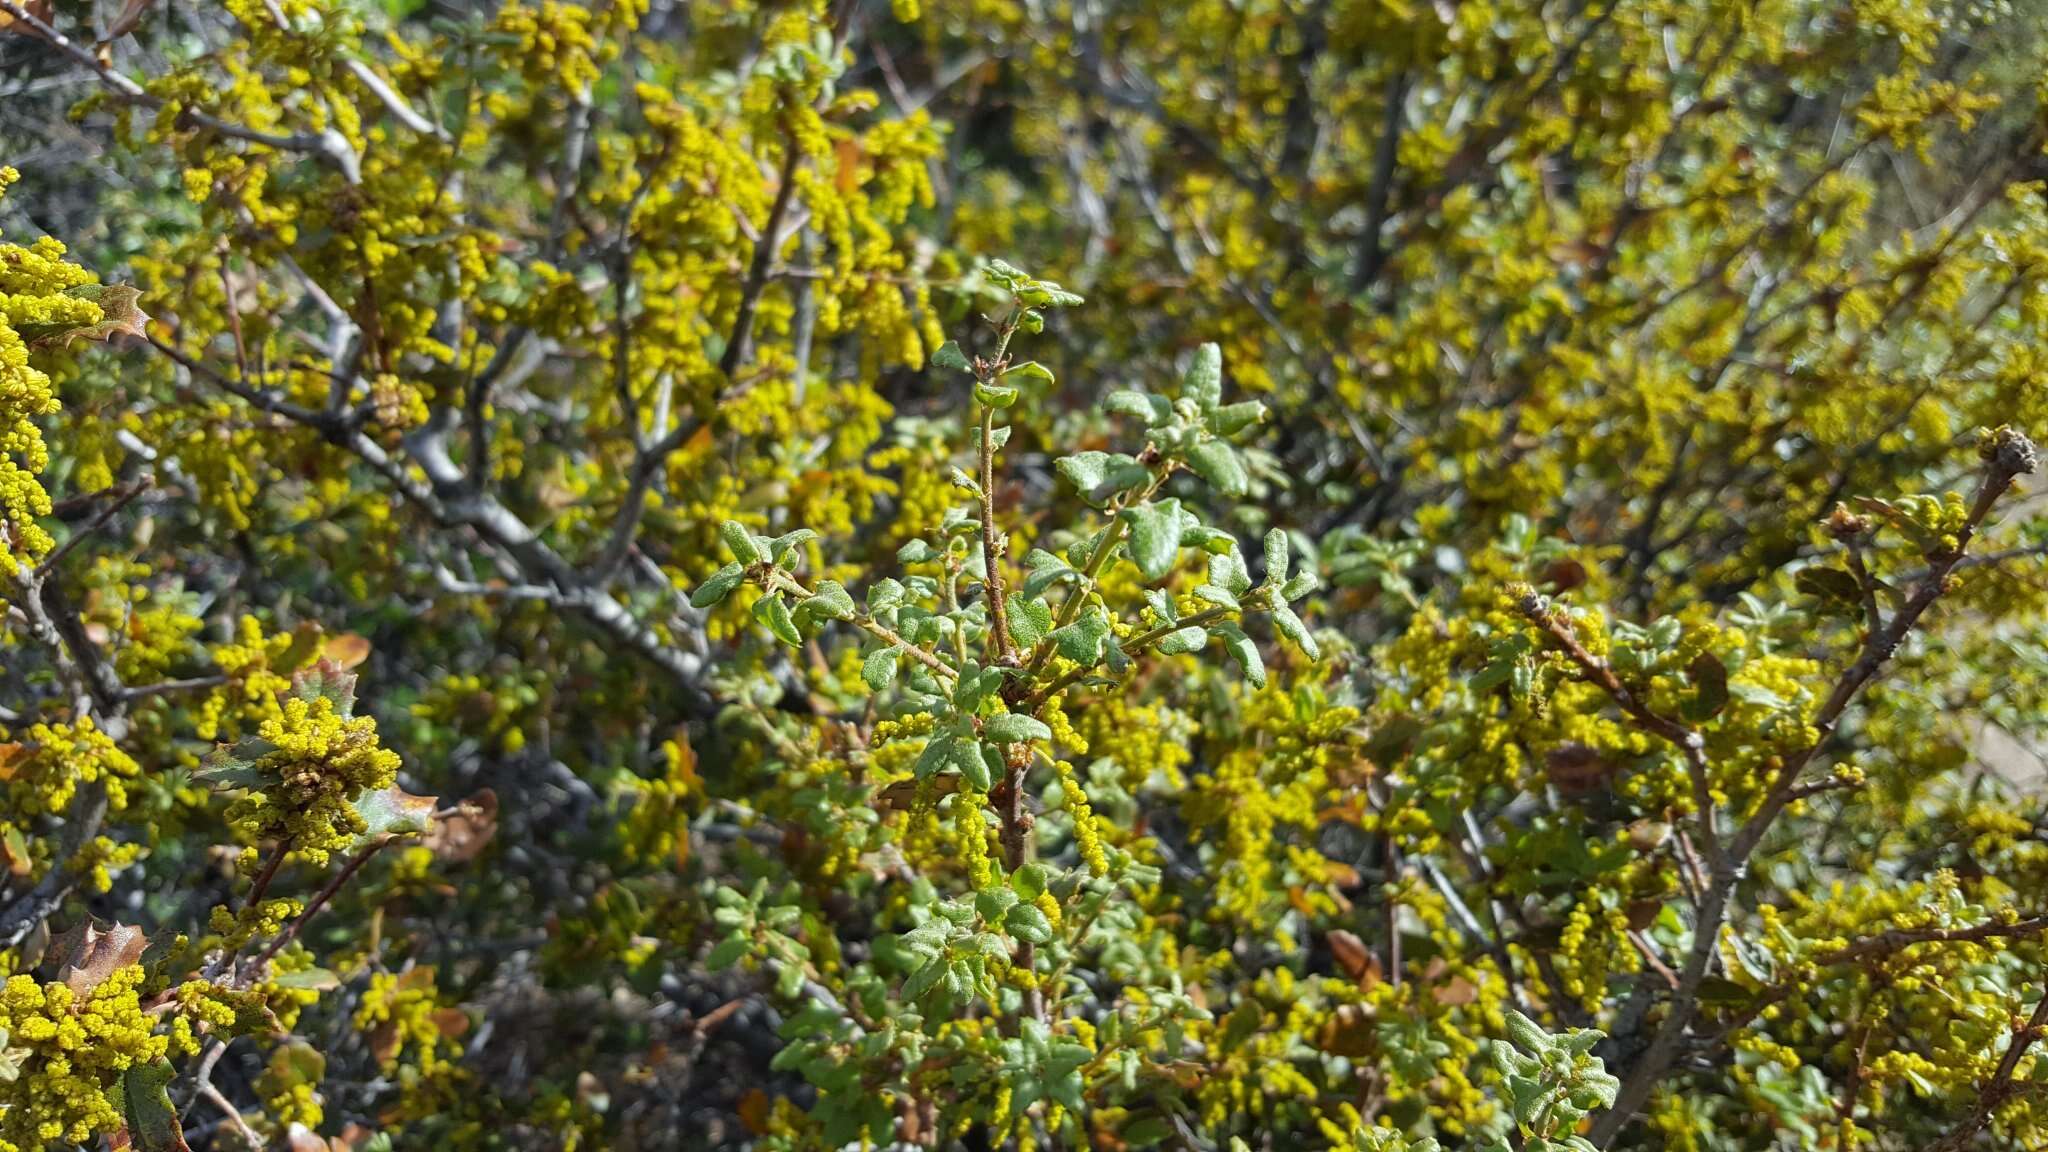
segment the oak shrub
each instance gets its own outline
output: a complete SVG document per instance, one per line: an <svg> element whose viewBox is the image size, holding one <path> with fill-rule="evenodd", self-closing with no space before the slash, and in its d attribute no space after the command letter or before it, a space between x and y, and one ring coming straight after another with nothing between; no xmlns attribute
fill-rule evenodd
<svg viewBox="0 0 2048 1152"><path fill-rule="evenodd" d="M24 142L0 245L0 943L0 1152L66 1148L1092 1147L1426 1149L2028 1148L2048 1141L2048 856L2041 791L2012 766L2048 703L2042 522L2023 491L2047 415L2048 237L2034 12L1927 0L1568 4L804 2L374 5L342 0L229 0L217 10L0 2L6 57L90 86L75 108L10 94L6 133ZM25 146L76 131L99 149L88 159Z"/></svg>

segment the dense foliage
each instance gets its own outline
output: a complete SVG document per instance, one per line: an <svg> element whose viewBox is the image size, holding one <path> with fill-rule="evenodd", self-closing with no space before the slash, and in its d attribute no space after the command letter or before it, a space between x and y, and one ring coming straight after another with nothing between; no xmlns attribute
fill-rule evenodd
<svg viewBox="0 0 2048 1152"><path fill-rule="evenodd" d="M0 1149L702 1148L1980 1149L2048 1146L2048 804L2034 749L2048 733L2048 521L2025 491L2048 412L2048 122L2038 96L2044 13L1995 0L507 0L0 1L0 604Z"/></svg>

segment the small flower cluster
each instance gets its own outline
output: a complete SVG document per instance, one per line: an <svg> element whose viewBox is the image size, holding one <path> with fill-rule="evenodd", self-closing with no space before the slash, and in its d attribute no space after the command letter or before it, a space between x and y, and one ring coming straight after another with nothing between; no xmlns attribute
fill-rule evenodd
<svg viewBox="0 0 2048 1152"><path fill-rule="evenodd" d="M115 1091L124 1071L164 1058L170 1047L169 1038L156 1032L155 1023L142 1009L137 994L145 978L141 966L131 965L116 970L83 997L63 982L39 983L28 975L11 976L0 990L0 1067L11 1074L0 1077L0 1152L38 1152L54 1146L82 1144L123 1127Z"/></svg>

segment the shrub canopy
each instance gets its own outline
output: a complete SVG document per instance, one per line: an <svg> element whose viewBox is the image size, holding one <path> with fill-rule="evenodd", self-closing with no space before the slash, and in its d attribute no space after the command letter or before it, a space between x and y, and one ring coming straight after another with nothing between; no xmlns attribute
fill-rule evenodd
<svg viewBox="0 0 2048 1152"><path fill-rule="evenodd" d="M0 0L0 226L0 1149L703 1148L1976 1149L2048 1146L2048 817L2035 752L2048 711L2048 523L2024 491L2048 417L2048 187L2037 6L1941 0L1210 0L224 1Z"/></svg>

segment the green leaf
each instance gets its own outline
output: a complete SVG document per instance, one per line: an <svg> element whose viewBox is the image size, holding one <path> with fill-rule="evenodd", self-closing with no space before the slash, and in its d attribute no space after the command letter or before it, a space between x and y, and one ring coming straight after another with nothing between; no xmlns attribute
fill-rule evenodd
<svg viewBox="0 0 2048 1152"><path fill-rule="evenodd" d="M972 371L972 366L956 341L947 340L931 355L931 363L935 366L965 372Z"/></svg>
<svg viewBox="0 0 2048 1152"><path fill-rule="evenodd" d="M1507 1009L1504 1015L1508 1036L1517 1049L1532 1055L1539 1055L1549 1051L1552 1046L1551 1037L1536 1023L1514 1009Z"/></svg>
<svg viewBox="0 0 2048 1152"><path fill-rule="evenodd" d="M1055 470L1072 484L1083 497L1099 507L1107 495L1126 490L1145 481L1149 476L1149 471L1132 456L1098 451L1086 451L1062 457L1055 461Z"/></svg>
<svg viewBox="0 0 2048 1152"><path fill-rule="evenodd" d="M1008 367L1001 375L1000 380L1006 385L1017 387L1032 384L1048 386L1055 382L1055 378L1050 369L1036 361L1025 361Z"/></svg>
<svg viewBox="0 0 2048 1152"><path fill-rule="evenodd" d="M1251 587L1251 581L1241 554L1234 550L1228 552L1212 554L1208 566L1209 570L1208 583L1222 589L1233 597L1241 594Z"/></svg>
<svg viewBox="0 0 2048 1152"><path fill-rule="evenodd" d="M270 976L270 982L280 987L309 991L329 991L340 987L340 979L329 969L314 967Z"/></svg>
<svg viewBox="0 0 2048 1152"><path fill-rule="evenodd" d="M1285 531L1276 527L1267 532L1263 541L1263 549L1266 581L1273 584L1282 584L1287 580L1290 563L1290 547Z"/></svg>
<svg viewBox="0 0 2048 1152"><path fill-rule="evenodd" d="M1038 597L1055 584L1070 580L1079 581L1080 573L1058 557L1035 548L1026 558L1026 566L1030 573L1020 587L1021 594L1027 597Z"/></svg>
<svg viewBox="0 0 2048 1152"><path fill-rule="evenodd" d="M953 702L962 713L971 714L977 712L984 702L1000 690L1003 677L999 668L980 668L970 662L961 672L953 693Z"/></svg>
<svg viewBox="0 0 2048 1152"><path fill-rule="evenodd" d="M1014 744L1040 739L1050 739L1052 734L1048 726L1036 718L1020 713L1006 713L988 719L984 725L983 734L986 739L995 744Z"/></svg>
<svg viewBox="0 0 2048 1152"><path fill-rule="evenodd" d="M1776 710L1785 708L1788 704L1783 697L1772 691L1757 684L1739 681L1728 683L1729 694L1734 698L1747 704L1768 709Z"/></svg>
<svg viewBox="0 0 2048 1152"><path fill-rule="evenodd" d="M1694 692L1683 705L1687 719L1698 723L1710 719L1726 707L1730 697L1730 688L1727 669L1723 663L1710 652L1701 652L1688 667L1688 674L1694 686Z"/></svg>
<svg viewBox="0 0 2048 1152"><path fill-rule="evenodd" d="M1232 437L1245 429L1263 421L1266 414L1266 405L1257 401L1246 401L1216 408L1209 415L1207 426L1214 435L1225 438Z"/></svg>
<svg viewBox="0 0 2048 1152"><path fill-rule="evenodd" d="M1119 389L1109 393L1103 401L1104 409L1110 414L1126 416L1156 424L1164 422L1171 414L1171 406L1164 398L1129 389Z"/></svg>
<svg viewBox="0 0 2048 1152"><path fill-rule="evenodd" d="M1240 628L1233 624L1224 624L1212 629L1212 634L1222 639L1227 650L1240 665L1248 682L1255 687L1263 688L1268 680L1262 657L1256 645Z"/></svg>
<svg viewBox="0 0 2048 1152"><path fill-rule="evenodd" d="M1312 661L1320 660L1319 647L1300 618L1288 607L1280 605L1271 608L1271 614L1276 630L1289 640Z"/></svg>
<svg viewBox="0 0 2048 1152"><path fill-rule="evenodd" d="M892 578L883 578L871 585L867 594L868 609L872 613L883 613L902 605L906 598L906 590L902 583Z"/></svg>
<svg viewBox="0 0 2048 1152"><path fill-rule="evenodd" d="M1110 631L1109 621L1099 607L1091 606L1074 622L1052 633L1059 655L1085 666L1091 666L1102 658L1105 641Z"/></svg>
<svg viewBox="0 0 2048 1152"><path fill-rule="evenodd" d="M945 955L939 954L918 968L903 984L902 994L905 999L914 1002L920 1002L937 987L947 970Z"/></svg>
<svg viewBox="0 0 2048 1152"><path fill-rule="evenodd" d="M929 739L924 750L913 764L913 776L921 781L935 774L952 761L957 737L952 731L940 731Z"/></svg>
<svg viewBox="0 0 2048 1152"><path fill-rule="evenodd" d="M975 894L974 902L977 912L984 921L992 923L999 921L1007 910L1015 906L1019 899L1018 894L1008 887L992 887L981 890Z"/></svg>
<svg viewBox="0 0 2048 1152"><path fill-rule="evenodd" d="M1202 441L1188 449L1186 456L1190 468L1208 484L1222 495L1234 497L1244 495L1249 486L1249 475L1235 449L1219 440Z"/></svg>
<svg viewBox="0 0 2048 1152"><path fill-rule="evenodd" d="M1220 400L1222 376L1221 348L1215 343L1205 343L1199 346L1183 378L1182 395L1193 400L1205 412L1214 409Z"/></svg>
<svg viewBox="0 0 2048 1152"><path fill-rule="evenodd" d="M892 644L870 652L863 660L862 679L873 692L882 692L895 680L898 668L897 650Z"/></svg>
<svg viewBox="0 0 2048 1152"><path fill-rule="evenodd" d="M200 768L194 771L194 777L217 787L228 788L253 788L262 785L271 777L256 765L264 757L278 750L276 745L259 737L247 737L233 745L219 744L204 757Z"/></svg>
<svg viewBox="0 0 2048 1152"><path fill-rule="evenodd" d="M814 595L804 602L804 606L814 614L826 618L843 621L851 619L855 615L856 607L851 596L839 582L831 580L819 581Z"/></svg>
<svg viewBox="0 0 2048 1152"><path fill-rule="evenodd" d="M691 604L697 608L709 608L723 601L745 579L745 567L738 561L726 565L704 581L691 597Z"/></svg>
<svg viewBox="0 0 2048 1152"><path fill-rule="evenodd" d="M794 530L776 538L770 546L769 553L773 558L775 565L786 568L791 567L797 550L806 544L819 538L818 533L806 528Z"/></svg>
<svg viewBox="0 0 2048 1152"><path fill-rule="evenodd" d="M1199 651L1207 644L1208 632L1200 626L1191 626L1169 633L1158 642L1156 650L1163 655L1177 655Z"/></svg>
<svg viewBox="0 0 2048 1152"><path fill-rule="evenodd" d="M999 259L991 259L985 267L984 272L988 279L1004 287L1010 287L1029 278L1025 272Z"/></svg>
<svg viewBox="0 0 2048 1152"><path fill-rule="evenodd" d="M1179 617L1171 596L1160 588L1145 588L1141 593L1154 617L1162 624L1176 623Z"/></svg>
<svg viewBox="0 0 2048 1152"><path fill-rule="evenodd" d="M169 1097L168 1086L176 1079L177 1073L168 1060L160 1058L152 1062L132 1064L121 1076L114 1096L124 1127L108 1139L114 1149L132 1149L136 1152L191 1152L182 1134L182 1125Z"/></svg>
<svg viewBox="0 0 2048 1152"><path fill-rule="evenodd" d="M1826 603L1831 602L1853 607L1861 604L1863 595L1861 584L1853 574L1841 568L1816 566L1803 569L1795 579L1795 589Z"/></svg>
<svg viewBox="0 0 2048 1152"><path fill-rule="evenodd" d="M1027 599L1013 592L1005 600L1007 623L1012 640L1018 647L1026 649L1034 648L1050 631L1054 618L1051 608L1042 600L1034 597Z"/></svg>
<svg viewBox="0 0 2048 1152"><path fill-rule="evenodd" d="M735 521L727 520L722 523L719 529L720 538L736 561L743 565L753 565L762 559L755 537L742 525Z"/></svg>
<svg viewBox="0 0 2048 1152"><path fill-rule="evenodd" d="M1020 902L1009 910L1004 919L1004 927L1008 934L1017 939L1035 944L1047 944L1053 939L1052 927L1044 912L1032 903Z"/></svg>
<svg viewBox="0 0 2048 1152"><path fill-rule="evenodd" d="M1010 887L1025 901L1035 900L1038 895L1046 890L1049 877L1049 870L1046 865L1038 862L1027 862L1010 875Z"/></svg>
<svg viewBox="0 0 2048 1152"><path fill-rule="evenodd" d="M1131 556L1147 579L1158 580L1171 571L1177 559L1181 540L1182 522L1181 508L1178 499L1153 501L1122 511L1121 516L1128 530Z"/></svg>
<svg viewBox="0 0 2048 1152"><path fill-rule="evenodd" d="M787 606L779 592L763 596L753 604L752 615L778 638L793 646L801 646L802 638Z"/></svg>
<svg viewBox="0 0 2048 1152"><path fill-rule="evenodd" d="M1015 404L1021 394L1017 388L1000 384L977 382L973 390L976 400L987 407L994 409L1005 409Z"/></svg>
<svg viewBox="0 0 2048 1152"><path fill-rule="evenodd" d="M993 775L987 757L983 755L981 745L973 740L954 740L951 749L950 760L962 777L977 791L987 792L993 784Z"/></svg>
<svg viewBox="0 0 2048 1152"><path fill-rule="evenodd" d="M1502 659L1490 662L1478 673L1469 678L1467 682L1469 689L1476 694L1483 694L1507 682L1517 668L1517 661Z"/></svg>
<svg viewBox="0 0 2048 1152"><path fill-rule="evenodd" d="M796 964L783 962L776 972L777 993L784 999L794 999L800 995L803 989L804 975L803 968Z"/></svg>
<svg viewBox="0 0 2048 1152"><path fill-rule="evenodd" d="M1743 985L1725 977L1709 976L1700 981L1698 997L1702 1004L1725 1007L1734 1006L1746 1006L1755 999L1755 993Z"/></svg>

